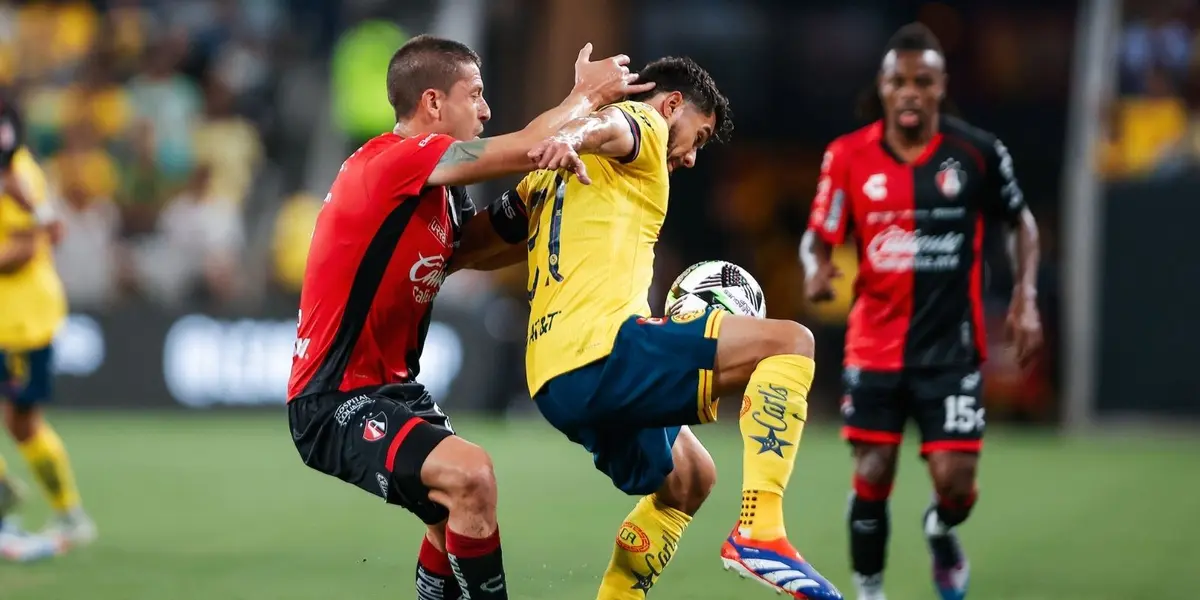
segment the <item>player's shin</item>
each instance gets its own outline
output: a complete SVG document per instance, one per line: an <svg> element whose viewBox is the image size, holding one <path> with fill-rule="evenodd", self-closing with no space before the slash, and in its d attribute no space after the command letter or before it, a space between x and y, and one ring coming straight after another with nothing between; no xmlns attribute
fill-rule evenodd
<svg viewBox="0 0 1200 600"><path fill-rule="evenodd" d="M630 513L619 529L612 557L601 583L597 600L639 600L644 599L676 552L683 533L692 520L690 516L661 502L655 493L642 498Z"/></svg>
<svg viewBox="0 0 1200 600"><path fill-rule="evenodd" d="M422 541L415 574L416 596L417 600L459 600L462 594L452 568L448 554L434 545L426 535Z"/></svg>
<svg viewBox="0 0 1200 600"><path fill-rule="evenodd" d="M29 438L19 442L18 447L42 489L46 494L53 509L62 515L80 510L81 501L68 455L61 439L48 423L42 421L37 424Z"/></svg>
<svg viewBox="0 0 1200 600"><path fill-rule="evenodd" d="M498 527L489 535L482 538L473 537L461 534L448 527L446 533L446 547L452 570L464 598L475 600L507 600L508 596Z"/></svg>
<svg viewBox="0 0 1200 600"><path fill-rule="evenodd" d="M851 560L854 573L862 580L871 584L878 584L885 567L887 546L890 532L890 517L888 507L888 501L892 488L891 484L874 484L857 475L854 478L854 489L850 496L848 515Z"/></svg>
<svg viewBox="0 0 1200 600"><path fill-rule="evenodd" d="M795 354L771 356L761 361L753 372L745 392L739 423L744 445L742 512L739 527L742 537L760 540L769 540L785 537L782 500L791 475L807 414L807 396L814 376L815 364L811 357Z"/></svg>

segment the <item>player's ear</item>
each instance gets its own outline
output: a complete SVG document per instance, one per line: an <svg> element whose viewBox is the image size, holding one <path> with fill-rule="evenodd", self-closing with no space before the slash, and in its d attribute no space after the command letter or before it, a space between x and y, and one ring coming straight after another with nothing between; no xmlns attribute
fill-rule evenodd
<svg viewBox="0 0 1200 600"><path fill-rule="evenodd" d="M422 93L420 105L435 118L440 116L442 105L442 95L432 88L426 90Z"/></svg>
<svg viewBox="0 0 1200 600"><path fill-rule="evenodd" d="M666 115L669 117L682 108L684 101L682 93L678 91L671 91L664 100L664 105L667 109L668 114Z"/></svg>

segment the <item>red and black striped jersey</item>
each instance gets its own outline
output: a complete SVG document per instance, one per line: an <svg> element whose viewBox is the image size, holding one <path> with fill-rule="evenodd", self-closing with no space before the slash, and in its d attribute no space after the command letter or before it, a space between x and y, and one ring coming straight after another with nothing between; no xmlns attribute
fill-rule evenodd
<svg viewBox="0 0 1200 600"><path fill-rule="evenodd" d="M426 185L426 180L454 139L441 133L407 139L388 132L367 142L344 162L321 211L314 229L302 285L297 336L288 393L288 399L311 394L355 389L413 380L418 375L420 354L430 321L431 305L447 274L447 267L465 222L474 212L474 206L463 189Z"/></svg>
<svg viewBox="0 0 1200 600"><path fill-rule="evenodd" d="M859 270L854 286L855 299L848 320L845 364L871 370L896 370L909 366L946 366L981 363L986 357L982 288L982 248L986 220L996 219L1013 224L1026 205L1014 174L1010 154L998 138L947 115L941 117L939 130L918 159L908 164L897 157L885 143L881 121L834 140L826 150L808 227L824 241L837 246L852 233L858 250Z"/></svg>

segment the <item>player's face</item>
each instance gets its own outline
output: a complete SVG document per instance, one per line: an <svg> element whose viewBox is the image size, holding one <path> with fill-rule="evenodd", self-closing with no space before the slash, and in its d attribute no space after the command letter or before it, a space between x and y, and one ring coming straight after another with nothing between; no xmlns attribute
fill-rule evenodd
<svg viewBox="0 0 1200 600"><path fill-rule="evenodd" d="M440 117L444 124L444 131L459 140L471 140L477 138L483 131L485 122L489 120L491 115L490 109L483 95L483 83L478 66L472 63L465 63L462 67L463 77L453 86L443 100Z"/></svg>
<svg viewBox="0 0 1200 600"><path fill-rule="evenodd" d="M673 172L677 167L690 168L695 165L697 153L701 150L711 137L715 126L715 115L711 114L705 115L692 103L683 103L674 112L671 119L667 120L670 124L668 142L668 171Z"/></svg>
<svg viewBox="0 0 1200 600"><path fill-rule="evenodd" d="M885 109L889 125L896 128L907 136L915 138L932 122L945 91L945 75L943 58L937 51L915 51L892 51L885 56L879 77L879 93Z"/></svg>

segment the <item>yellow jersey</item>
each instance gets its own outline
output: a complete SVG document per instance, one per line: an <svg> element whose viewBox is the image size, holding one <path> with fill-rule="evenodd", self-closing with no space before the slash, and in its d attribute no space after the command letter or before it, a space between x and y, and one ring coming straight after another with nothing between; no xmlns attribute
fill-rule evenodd
<svg viewBox="0 0 1200 600"><path fill-rule="evenodd" d="M35 254L29 262L13 273L0 274L0 350L27 351L48 346L67 315L65 292L54 266L51 244L47 234L38 232ZM29 151L23 148L14 155L12 166L17 177L23 181L30 203L36 206L49 201L44 174ZM0 247L15 233L38 227L35 217L22 207L9 194L0 194Z"/></svg>
<svg viewBox="0 0 1200 600"><path fill-rule="evenodd" d="M531 173L518 184L517 191L528 210L530 223L527 291L531 307L526 356L527 381L532 396L550 379L610 355L618 329L631 316L650 316L648 297L653 275L654 249L667 212L669 191L667 162L668 124L655 109L639 101L614 104L629 117L636 136L634 152L623 160L590 155L582 157L593 183L585 186L565 171L542 171Z"/></svg>

